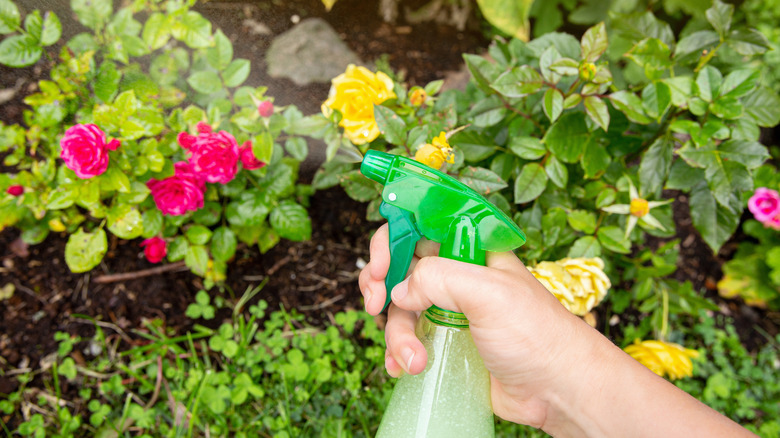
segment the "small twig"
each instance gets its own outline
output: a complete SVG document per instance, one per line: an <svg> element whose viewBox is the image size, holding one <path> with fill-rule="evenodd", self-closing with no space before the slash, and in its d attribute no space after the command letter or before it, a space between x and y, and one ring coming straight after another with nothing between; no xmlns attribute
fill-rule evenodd
<svg viewBox="0 0 780 438"><path fill-rule="evenodd" d="M320 310L326 307L330 306L336 302L344 298L345 296L344 294L340 294L321 303L315 305L303 306L299 306L299 310L303 311L316 310Z"/></svg>
<svg viewBox="0 0 780 438"><path fill-rule="evenodd" d="M187 269L184 261L181 261L161 266L127 273L103 275L99 276L94 279L95 283L103 284L126 281L159 274L172 271L185 270Z"/></svg>
<svg viewBox="0 0 780 438"><path fill-rule="evenodd" d="M109 328L113 330L118 333L123 340L132 345L133 341L120 327L115 324L103 321L78 318L71 316L70 318L73 322L80 323L88 325L97 325L104 328Z"/></svg>
<svg viewBox="0 0 780 438"><path fill-rule="evenodd" d="M286 256L281 259L270 268L267 272L267 276L271 276L278 270L286 264L290 262L291 260L291 256L287 255L289 256Z"/></svg>
<svg viewBox="0 0 780 438"><path fill-rule="evenodd" d="M158 366L156 382L153 394L149 401L145 406L146 410L152 408L156 402L160 393L161 386L162 382L163 371L162 362L162 357L158 355L157 360L157 366Z"/></svg>

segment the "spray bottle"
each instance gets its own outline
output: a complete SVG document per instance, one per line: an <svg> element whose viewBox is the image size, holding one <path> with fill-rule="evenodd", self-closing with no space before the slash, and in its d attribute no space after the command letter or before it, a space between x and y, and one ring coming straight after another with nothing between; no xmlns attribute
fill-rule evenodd
<svg viewBox="0 0 780 438"><path fill-rule="evenodd" d="M417 241L423 236L442 245L438 256L485 266L486 251L508 251L521 246L526 240L525 235L512 220L473 189L445 174L408 158L370 150L363 159L361 171L365 176L384 185L380 213L389 221L389 231L391 262L386 280L387 296L385 307L391 302L390 291L405 277L413 257ZM465 315L433 306L422 314L417 324L416 333L426 348L428 360L425 370L417 376L405 375L398 380L376 438L435 437L460 438L494 437L494 421L490 398L490 378L473 342Z"/></svg>

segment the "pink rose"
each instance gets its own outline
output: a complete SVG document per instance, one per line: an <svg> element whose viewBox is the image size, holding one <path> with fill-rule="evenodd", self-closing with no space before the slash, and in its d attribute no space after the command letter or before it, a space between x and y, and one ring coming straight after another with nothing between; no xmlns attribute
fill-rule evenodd
<svg viewBox="0 0 780 438"><path fill-rule="evenodd" d="M748 207L756 219L766 225L771 221L780 222L780 200L780 196L777 191L762 187L757 189L752 197L748 200Z"/></svg>
<svg viewBox="0 0 780 438"><path fill-rule="evenodd" d="M158 263L167 255L166 241L159 237L154 237L145 240L139 245L144 248L144 253L148 261L152 263Z"/></svg>
<svg viewBox="0 0 780 438"><path fill-rule="evenodd" d="M235 138L230 134L224 131L213 133L210 127L204 123L198 123L199 134L194 136L182 131L178 137L179 144L189 152L189 161L193 166L194 170L204 176L207 182L226 184L234 178L238 170L239 150Z"/></svg>
<svg viewBox="0 0 780 438"><path fill-rule="evenodd" d="M195 172L191 165L187 162L176 162L175 167L175 175L162 180L150 179L147 183L156 205L164 214L176 216L184 214L189 211L194 211L204 206L205 183L201 175Z"/></svg>
<svg viewBox="0 0 780 438"><path fill-rule="evenodd" d="M23 194L24 192L24 187L20 185L12 185L7 188L7 193L13 196L17 197Z"/></svg>
<svg viewBox="0 0 780 438"><path fill-rule="evenodd" d="M251 141L246 141L240 149L240 159L243 167L248 170L255 170L263 167L267 164L257 159L252 150L252 145Z"/></svg>
<svg viewBox="0 0 780 438"><path fill-rule="evenodd" d="M258 112L261 117L267 118L274 114L274 108L273 103L269 100L264 100L258 104Z"/></svg>
<svg viewBox="0 0 780 438"><path fill-rule="evenodd" d="M115 150L120 146L120 142L115 139L106 144L106 134L94 124L79 124L68 129L61 140L61 157L65 162L66 166L75 172L80 179L88 179L100 175L106 171L109 159L108 150Z"/></svg>

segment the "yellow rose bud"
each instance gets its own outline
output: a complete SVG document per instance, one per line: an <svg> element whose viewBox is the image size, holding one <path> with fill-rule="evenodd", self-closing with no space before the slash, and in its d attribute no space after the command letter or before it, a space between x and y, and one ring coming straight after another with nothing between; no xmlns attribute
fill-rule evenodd
<svg viewBox="0 0 780 438"><path fill-rule="evenodd" d="M387 75L381 72L373 73L364 67L349 65L346 72L333 79L328 99L322 104L322 112L326 117L331 115L334 110L340 112L342 116L339 126L343 127L346 136L353 144L360 145L370 142L377 138L380 133L374 115L374 105L396 97L393 91L393 82Z"/></svg>
<svg viewBox="0 0 780 438"><path fill-rule="evenodd" d="M530 269L533 275L571 312L579 316L585 315L603 300L611 286L611 282L603 271L604 263L600 258L566 258L555 262L542 262Z"/></svg>
<svg viewBox="0 0 780 438"><path fill-rule="evenodd" d="M589 82L595 77L597 70L596 65L590 62L582 61L579 66L579 74L580 78L584 81Z"/></svg>
<svg viewBox="0 0 780 438"><path fill-rule="evenodd" d="M629 210L631 215L638 217L642 217L648 214L650 210L648 201L644 199L640 198L635 198L631 200Z"/></svg>
<svg viewBox="0 0 780 438"><path fill-rule="evenodd" d="M410 96L410 103L414 106L419 106L426 102L427 94L424 89L420 88L415 88L412 92Z"/></svg>
<svg viewBox="0 0 780 438"><path fill-rule="evenodd" d="M626 347L624 351L658 375L662 377L667 376L672 380L692 376L693 372L693 365L691 359L698 357L699 353L695 350L683 348L680 344L654 340L640 341L636 339L633 344Z"/></svg>
<svg viewBox="0 0 780 438"><path fill-rule="evenodd" d="M416 160L434 169L440 169L447 160L448 156L439 148L431 144L424 144L419 148L415 154L415 160Z"/></svg>
<svg viewBox="0 0 780 438"><path fill-rule="evenodd" d="M48 226L51 231L58 232L62 232L66 230L66 226L63 223L59 218L55 218L48 221Z"/></svg>

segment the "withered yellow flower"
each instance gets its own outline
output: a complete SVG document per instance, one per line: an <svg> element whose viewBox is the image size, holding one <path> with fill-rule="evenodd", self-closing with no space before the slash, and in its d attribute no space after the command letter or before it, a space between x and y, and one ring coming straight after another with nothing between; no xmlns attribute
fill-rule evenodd
<svg viewBox="0 0 780 438"><path fill-rule="evenodd" d="M414 106L419 106L423 104L427 98L427 94L423 88L414 88L410 95L410 103Z"/></svg>
<svg viewBox="0 0 780 438"><path fill-rule="evenodd" d="M640 341L636 339L633 344L626 347L624 351L658 375L662 377L667 376L672 380L693 376L693 365L691 359L698 357L699 353L695 350L685 348L679 344L656 340L652 340Z"/></svg>
<svg viewBox="0 0 780 438"><path fill-rule="evenodd" d="M446 133L442 131L438 136L433 139L431 143L427 143L421 146L415 153L415 160L427 165L432 168L436 169L440 169L444 163L454 163L454 155L450 146L446 138Z"/></svg>
<svg viewBox="0 0 780 438"><path fill-rule="evenodd" d="M555 262L547 261L538 263L535 267L529 268L532 273L569 311L579 316L583 316L603 300L611 286L610 280L603 271L604 263L600 258L566 258Z"/></svg>
<svg viewBox="0 0 780 438"><path fill-rule="evenodd" d="M650 210L648 201L644 199L640 198L635 198L630 201L629 207L629 211L631 215L638 217L642 217L648 214Z"/></svg>
<svg viewBox="0 0 780 438"><path fill-rule="evenodd" d="M339 126L343 127L345 134L350 141L357 145L364 144L372 141L378 137L380 133L374 115L374 104L379 104L397 96L393 91L393 81L384 73L380 72L374 73L364 67L350 64L345 72L333 79L328 98L322 105L322 112L326 117L331 115L334 110L340 112L342 116Z"/></svg>

